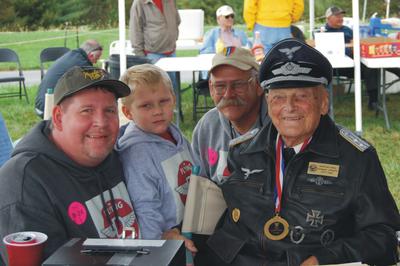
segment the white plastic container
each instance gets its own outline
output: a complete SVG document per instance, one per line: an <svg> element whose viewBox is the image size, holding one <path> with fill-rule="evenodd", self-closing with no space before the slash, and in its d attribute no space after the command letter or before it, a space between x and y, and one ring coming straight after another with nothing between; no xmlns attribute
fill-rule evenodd
<svg viewBox="0 0 400 266"><path fill-rule="evenodd" d="M46 120L50 119L52 115L52 111L54 104L54 92L53 88L48 88L46 93L45 96L45 103L44 114L43 119Z"/></svg>

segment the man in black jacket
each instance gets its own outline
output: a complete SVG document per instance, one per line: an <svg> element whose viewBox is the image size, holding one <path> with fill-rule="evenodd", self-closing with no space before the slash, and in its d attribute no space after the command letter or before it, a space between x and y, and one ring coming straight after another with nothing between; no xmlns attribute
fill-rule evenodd
<svg viewBox="0 0 400 266"><path fill-rule="evenodd" d="M42 80L39 86L39 89L35 101L35 110L38 116L43 117L44 108L45 100L45 94L48 88L56 90L55 89L57 82L63 74L73 66L93 66L98 60L102 54L102 46L95 40L87 40L78 48L70 51L65 54L61 57L56 60L47 71Z"/></svg>
<svg viewBox="0 0 400 266"><path fill-rule="evenodd" d="M105 71L92 67L73 67L63 75L57 84L54 96L55 105L52 111L52 118L38 123L17 145L10 159L0 168L0 239L11 233L22 231L36 231L44 233L48 236L43 256L47 257L72 237L120 238L124 227L134 227L139 235L136 219L123 179L123 170L117 154L113 149L119 129L117 98L127 96L130 92L129 87L117 80L110 79ZM4 260L7 261L5 246L0 244L0 252Z"/></svg>
<svg viewBox="0 0 400 266"><path fill-rule="evenodd" d="M336 125L327 115L329 103L328 93L326 89L332 78L332 68L328 60L312 47L293 39L287 39L278 43L265 58L260 69L260 83L267 92L268 112L272 120L254 138L244 138L232 141L228 162L230 178L221 186L228 208L215 232L208 241L217 265L310 265L344 263L359 261L373 265L386 265L395 264L397 260L397 241L395 232L400 229L399 212L387 186L386 179L375 149L367 142L345 128Z"/></svg>

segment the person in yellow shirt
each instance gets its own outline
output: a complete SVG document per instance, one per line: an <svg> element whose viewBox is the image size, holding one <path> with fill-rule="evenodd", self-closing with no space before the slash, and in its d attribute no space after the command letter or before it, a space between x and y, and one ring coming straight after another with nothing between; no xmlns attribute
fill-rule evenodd
<svg viewBox="0 0 400 266"><path fill-rule="evenodd" d="M263 0L244 0L243 16L248 29L254 32L259 31L261 36L261 41L264 47L266 53L274 44L283 39L292 37L290 28L291 24L298 21L302 16L304 9L304 0L289 0L285 1Z"/></svg>

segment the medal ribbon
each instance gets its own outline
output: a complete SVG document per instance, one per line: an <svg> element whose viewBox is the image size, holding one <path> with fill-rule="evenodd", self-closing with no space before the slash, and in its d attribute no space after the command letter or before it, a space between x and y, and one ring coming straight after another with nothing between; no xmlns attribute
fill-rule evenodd
<svg viewBox="0 0 400 266"><path fill-rule="evenodd" d="M283 184L283 179L285 171L285 164L283 156L283 147L284 149L283 141L280 135L278 133L278 136L276 144L276 151L275 172L275 180L275 213L277 214L280 212L281 208L281 203ZM306 148L309 143L311 139L311 137L304 141L300 149L300 153L301 152Z"/></svg>

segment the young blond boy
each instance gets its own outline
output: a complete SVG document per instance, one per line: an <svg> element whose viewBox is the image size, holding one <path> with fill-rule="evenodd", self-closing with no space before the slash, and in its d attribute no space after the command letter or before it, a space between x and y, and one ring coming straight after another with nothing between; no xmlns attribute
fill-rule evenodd
<svg viewBox="0 0 400 266"><path fill-rule="evenodd" d="M141 238L146 239L185 239L185 245L192 252L196 251L192 241L184 238L177 227L182 222L188 184L187 182L190 175L194 157L189 143L178 129L172 122L174 114L175 98L171 81L167 73L158 67L150 64L144 64L131 67L122 75L121 80L131 88L131 94L122 99L122 111L127 118L131 120L119 139L116 146L122 162L128 190L138 218Z"/></svg>

